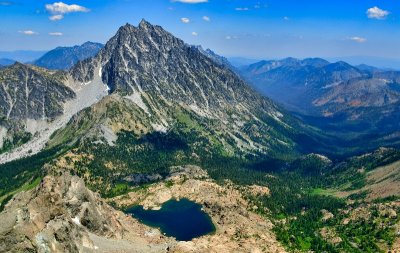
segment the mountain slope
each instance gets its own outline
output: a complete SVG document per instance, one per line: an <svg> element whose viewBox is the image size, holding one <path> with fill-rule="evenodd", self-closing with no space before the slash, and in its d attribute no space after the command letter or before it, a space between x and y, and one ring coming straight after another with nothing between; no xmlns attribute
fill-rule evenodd
<svg viewBox="0 0 400 253"><path fill-rule="evenodd" d="M98 52L104 45L99 43L87 42L81 45L70 47L59 47L55 49L48 52L34 62L35 65L46 68L51 69L59 69L63 70L71 68L74 65L79 61L95 56Z"/></svg>
<svg viewBox="0 0 400 253"><path fill-rule="evenodd" d="M229 61L228 59L215 53L215 52L210 49L208 49L204 50L201 46L198 46L198 49L205 55L213 60L217 63L231 69L232 70L235 68Z"/></svg>
<svg viewBox="0 0 400 253"><path fill-rule="evenodd" d="M0 70L0 88L2 91L0 98L0 111L2 118L0 125L0 163L4 163L10 161L35 154L42 150L49 139L53 132L64 126L70 119L74 115L82 109L91 105L107 94L106 88L101 82L96 80L89 86L71 81L66 73L46 70L38 67L17 63L9 67Z"/></svg>
<svg viewBox="0 0 400 253"><path fill-rule="evenodd" d="M88 82L96 76L100 75L104 83L108 85L111 93L118 93L130 99L151 118L155 118L159 126L165 130L171 128L177 117L173 108L177 106L189 111L205 121L216 120L223 135L228 136L245 149L256 151L277 150L271 147L278 147L289 150L295 150L297 145L290 135L295 135L297 131L291 126L290 117L272 102L254 91L234 73L223 65L218 64L194 47L186 45L182 40L178 39L158 26L154 26L143 20L137 28L128 24L120 28L117 33L105 46L96 57L78 63L70 72L73 78L79 82Z"/></svg>
<svg viewBox="0 0 400 253"><path fill-rule="evenodd" d="M54 75L48 71L17 63L0 71L0 87L1 91L0 102L1 114L6 120L13 119L27 119L25 118L35 119L54 118L63 113L62 108L62 104L75 96L74 92L63 84L64 81L61 76Z"/></svg>
<svg viewBox="0 0 400 253"><path fill-rule="evenodd" d="M64 114L64 103L75 98L75 94L71 89L64 85L65 77L61 74L52 72L36 67L16 63L14 65L0 69L0 129L0 153L6 152L29 141L34 134L30 129L34 128L33 122L52 120Z"/></svg>

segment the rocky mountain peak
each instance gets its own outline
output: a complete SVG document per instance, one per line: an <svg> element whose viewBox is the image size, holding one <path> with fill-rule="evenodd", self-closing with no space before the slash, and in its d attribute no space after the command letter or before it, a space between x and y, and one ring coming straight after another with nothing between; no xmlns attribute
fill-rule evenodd
<svg viewBox="0 0 400 253"><path fill-rule="evenodd" d="M139 28L141 29L145 29L154 28L154 26L149 22L144 19L143 18L139 24Z"/></svg>
<svg viewBox="0 0 400 253"><path fill-rule="evenodd" d="M20 62L16 61L14 64L10 65L10 68L18 68L27 70L30 69L28 66Z"/></svg>
<svg viewBox="0 0 400 253"><path fill-rule="evenodd" d="M191 47L159 26L155 26L146 21L142 20L138 27L127 24L119 29L115 36L109 40L96 58L80 64L73 69L72 75L79 80L86 83L96 75L95 69L99 69L103 81L110 88L110 92L120 92L124 94L142 93L144 92L165 98L171 101L183 103L187 105L194 105L208 109L223 101L243 99L247 96L255 96L255 93L250 92L249 87L231 71L212 60L195 47Z"/></svg>
<svg viewBox="0 0 400 253"><path fill-rule="evenodd" d="M131 100L148 115L162 122L161 129L167 129L171 125L167 122L175 122L174 108L184 108L201 117L217 119L230 124L229 131L236 131L241 132L242 123L254 119L261 125L268 125L267 121L276 122L290 128L288 124L284 123L284 113L273 102L257 93L236 74L224 64L219 63L214 57L210 57L210 53L188 44L166 31L162 27L153 25L143 19L137 27L127 24L119 28L118 32L110 39L96 57L79 63L71 71L72 78L88 86L93 81L95 77L100 76L102 82L108 86L110 93L116 93ZM293 143L289 140L284 140L283 133L279 138L282 142L275 142L289 146ZM250 139L248 147L257 148ZM269 126L262 126L263 131L267 130Z"/></svg>
<svg viewBox="0 0 400 253"><path fill-rule="evenodd" d="M160 26L154 25L143 19L142 20L137 27L136 27L128 23L123 26L119 28L116 34L109 42L109 43L113 41L113 38L119 38L120 40L117 42L122 42L121 39L128 40L132 40L141 41L145 40L150 37L154 39L162 37L167 38L171 38L174 36ZM154 44L162 44L168 41L156 40Z"/></svg>

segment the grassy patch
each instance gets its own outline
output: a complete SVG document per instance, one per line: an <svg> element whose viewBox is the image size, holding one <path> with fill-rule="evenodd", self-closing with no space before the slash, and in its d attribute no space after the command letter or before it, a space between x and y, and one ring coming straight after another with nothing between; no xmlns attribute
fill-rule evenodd
<svg viewBox="0 0 400 253"><path fill-rule="evenodd" d="M311 195L318 195L331 196L335 196L335 193L337 193L337 191L333 189L313 188L315 189L311 189L310 192Z"/></svg>
<svg viewBox="0 0 400 253"><path fill-rule="evenodd" d="M14 195L20 192L28 191L38 186L42 179L41 177L37 177L37 178L31 181L26 183L19 188L2 196L0 196L0 212L3 211L4 208L10 199L11 200Z"/></svg>

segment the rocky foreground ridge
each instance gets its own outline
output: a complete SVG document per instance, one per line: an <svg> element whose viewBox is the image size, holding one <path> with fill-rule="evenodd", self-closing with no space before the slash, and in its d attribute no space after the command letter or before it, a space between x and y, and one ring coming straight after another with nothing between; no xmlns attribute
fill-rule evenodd
<svg viewBox="0 0 400 253"><path fill-rule="evenodd" d="M77 177L66 173L59 174L55 173L44 178L40 184L35 189L17 194L8 204L0 216L2 223L0 230L0 252L285 252L271 231L272 226L270 222L250 211L251 207L242 196L242 191L229 184L222 186L217 184L207 177L207 173L197 167L190 166L183 168L177 168L168 179L172 183L172 187L168 187L163 183L152 184L147 190L132 193L110 200L121 206L140 203L149 208L159 205L171 198L188 198L204 205L206 211L211 217L217 228L216 233L197 238L190 242L179 242L163 235L156 229L145 226L130 216L116 210L97 194L87 189L83 181ZM268 189L253 186L243 191L255 194L268 194Z"/></svg>

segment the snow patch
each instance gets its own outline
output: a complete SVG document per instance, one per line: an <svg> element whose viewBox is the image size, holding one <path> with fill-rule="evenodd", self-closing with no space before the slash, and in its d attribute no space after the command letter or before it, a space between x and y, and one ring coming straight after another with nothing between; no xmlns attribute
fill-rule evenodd
<svg viewBox="0 0 400 253"><path fill-rule="evenodd" d="M104 85L106 86L105 92L109 93L111 90L109 86L108 85Z"/></svg>
<svg viewBox="0 0 400 253"><path fill-rule="evenodd" d="M98 74L101 79L102 77L102 66L100 66Z"/></svg>
<svg viewBox="0 0 400 253"><path fill-rule="evenodd" d="M72 220L76 225L81 226L80 218L77 216L74 218L72 218Z"/></svg>
<svg viewBox="0 0 400 253"><path fill-rule="evenodd" d="M338 86L341 82L334 82L336 83L332 83L327 85L321 88L326 89Z"/></svg>
<svg viewBox="0 0 400 253"><path fill-rule="evenodd" d="M151 125L155 131L159 132L166 133L168 129L164 126L159 124L151 123Z"/></svg>
<svg viewBox="0 0 400 253"><path fill-rule="evenodd" d="M391 81L387 79L384 79L380 78L379 80L386 84L389 83L391 83Z"/></svg>
<svg viewBox="0 0 400 253"><path fill-rule="evenodd" d="M7 128L6 128L2 126L0 126L0 148L2 148L4 143L5 138L7 134Z"/></svg>
<svg viewBox="0 0 400 253"><path fill-rule="evenodd" d="M274 118L277 122L285 124L286 123L282 122L281 118L283 117L283 114L277 111L270 113L270 116Z"/></svg>

